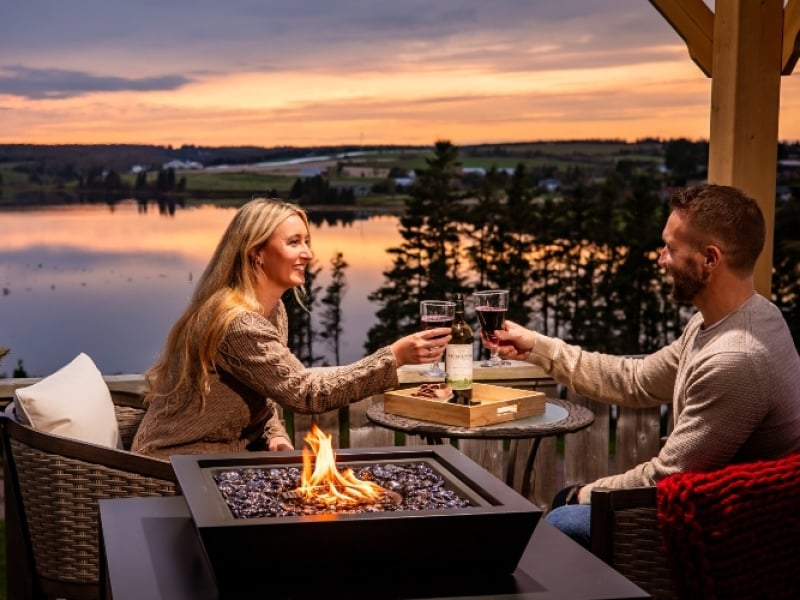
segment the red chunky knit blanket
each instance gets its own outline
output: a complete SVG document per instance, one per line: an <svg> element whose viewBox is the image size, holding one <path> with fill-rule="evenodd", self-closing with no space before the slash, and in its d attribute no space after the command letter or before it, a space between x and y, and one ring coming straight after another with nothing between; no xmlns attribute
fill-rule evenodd
<svg viewBox="0 0 800 600"><path fill-rule="evenodd" d="M800 598L800 453L780 459L732 465L713 472L676 474L659 482L657 490L657 512L677 589L682 597L726 600L732 598Z"/></svg>

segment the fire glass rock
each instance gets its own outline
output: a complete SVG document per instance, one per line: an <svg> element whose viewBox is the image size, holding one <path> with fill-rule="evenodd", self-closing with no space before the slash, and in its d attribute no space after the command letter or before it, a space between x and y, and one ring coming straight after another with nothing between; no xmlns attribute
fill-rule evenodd
<svg viewBox="0 0 800 600"><path fill-rule="evenodd" d="M387 494L377 501L364 504L331 507L321 503L299 502L295 491L301 484L301 469L297 467L248 468L221 471L214 474L214 479L223 498L235 518L249 518L312 515L334 512L347 514L387 511L410 511L459 508L470 506L470 501L447 488L445 480L427 462L412 462L365 465L353 467L355 475L361 480L374 482L387 490Z"/></svg>

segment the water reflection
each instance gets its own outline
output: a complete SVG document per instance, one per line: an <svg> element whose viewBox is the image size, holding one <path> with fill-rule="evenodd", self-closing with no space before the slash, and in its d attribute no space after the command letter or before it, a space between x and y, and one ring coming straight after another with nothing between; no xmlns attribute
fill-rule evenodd
<svg viewBox="0 0 800 600"><path fill-rule="evenodd" d="M4 244L0 250L0 345L11 348L0 369L9 375L20 358L30 375L44 375L58 368L82 351L92 356L103 373L141 373L155 360L170 325L181 311L235 208L206 205L178 208L174 213L128 200L110 205L98 204L69 205L0 210ZM345 211L340 214L312 213L312 247L322 271L316 283L324 287L329 283L329 260L339 250L350 265L346 272L348 286L344 306L345 329L341 352L343 361L350 362L362 356L366 332L374 323L375 307L368 302L367 295L382 283L382 272L392 264L384 249L400 243L397 216L371 216ZM333 353L320 342L314 352L332 360Z"/></svg>

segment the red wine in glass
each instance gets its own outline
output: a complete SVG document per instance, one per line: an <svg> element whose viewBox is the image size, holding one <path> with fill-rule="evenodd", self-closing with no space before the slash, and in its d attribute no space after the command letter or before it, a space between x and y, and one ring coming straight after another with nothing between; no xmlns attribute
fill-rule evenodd
<svg viewBox="0 0 800 600"><path fill-rule="evenodd" d="M507 308L503 307L481 306L483 307L476 307L476 311L480 324L481 328L492 342L497 342L497 338L494 334L494 330L501 329L506 317Z"/></svg>
<svg viewBox="0 0 800 600"><path fill-rule="evenodd" d="M473 299L476 313L479 319L483 335L492 343L490 359L482 362L482 366L500 366L510 363L501 359L498 353L498 339L494 332L503 328L508 306L508 290L483 290L474 292Z"/></svg>
<svg viewBox="0 0 800 600"><path fill-rule="evenodd" d="M420 317L424 330L440 327L446 327L449 333L454 319L455 303L450 301L424 300L420 304ZM446 373L440 368L438 360L422 371L423 375L435 377L444 377Z"/></svg>
<svg viewBox="0 0 800 600"><path fill-rule="evenodd" d="M454 320L454 317L446 315L426 315L421 318L424 330L442 327L446 327L450 329Z"/></svg>

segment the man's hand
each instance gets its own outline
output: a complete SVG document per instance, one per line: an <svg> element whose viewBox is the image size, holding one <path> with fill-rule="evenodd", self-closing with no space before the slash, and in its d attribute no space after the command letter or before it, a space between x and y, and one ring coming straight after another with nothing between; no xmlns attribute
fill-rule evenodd
<svg viewBox="0 0 800 600"><path fill-rule="evenodd" d="M536 338L536 333L510 320L504 322L503 328L494 332L499 341L498 350L498 354L505 359L525 360L527 358L535 344ZM482 339L484 339L483 333L481 332Z"/></svg>

